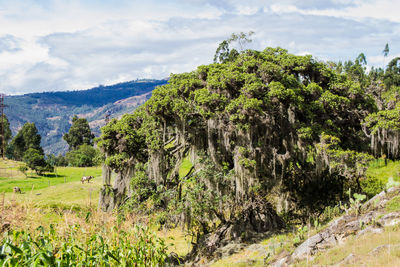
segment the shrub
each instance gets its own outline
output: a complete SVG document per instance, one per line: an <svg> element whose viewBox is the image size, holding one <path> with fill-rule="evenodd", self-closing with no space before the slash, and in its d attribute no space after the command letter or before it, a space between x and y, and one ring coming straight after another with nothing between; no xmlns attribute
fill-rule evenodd
<svg viewBox="0 0 400 267"><path fill-rule="evenodd" d="M125 205L127 209L134 209L138 212L148 210L149 212L149 207L147 207L146 201L150 198L157 192L157 188L155 182L149 179L145 171L147 168L147 164L138 163L135 167L136 167L135 175L132 178L130 182L131 184L132 191L130 199L127 201Z"/></svg>
<svg viewBox="0 0 400 267"><path fill-rule="evenodd" d="M54 169L51 165L47 163L45 159L43 154L38 150L33 148L30 148L24 153L23 160L27 165L30 169L34 170L36 173L40 175L44 172L52 172Z"/></svg>
<svg viewBox="0 0 400 267"><path fill-rule="evenodd" d="M87 167L94 166L95 162L95 159L98 157L99 151L93 147L89 145L85 144L82 144L78 149L70 151L66 154L66 158L70 166L81 167Z"/></svg>
<svg viewBox="0 0 400 267"><path fill-rule="evenodd" d="M385 184L380 178L370 176L365 179L360 180L360 184L362 191L369 197L367 198L371 198L382 191L384 189L385 185Z"/></svg>

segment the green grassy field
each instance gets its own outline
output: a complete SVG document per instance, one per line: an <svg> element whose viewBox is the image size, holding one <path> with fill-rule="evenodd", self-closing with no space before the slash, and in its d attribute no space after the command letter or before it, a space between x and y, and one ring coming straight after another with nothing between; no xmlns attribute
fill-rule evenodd
<svg viewBox="0 0 400 267"><path fill-rule="evenodd" d="M17 186L24 192L41 189L51 186L73 182L80 181L81 177L90 175L96 177L101 176L101 167L87 167L83 168L73 167L57 167L54 173L49 173L39 176L34 173L29 171L26 176L16 169L20 163L11 161L5 162L1 160L0 163L0 193L4 192L9 193L13 191L13 187ZM5 164L9 164L7 168L5 168Z"/></svg>
<svg viewBox="0 0 400 267"><path fill-rule="evenodd" d="M41 176L29 172L27 177L22 173L18 171L19 162L0 160L0 227L4 220L9 222L13 228L33 233L37 227L42 226L48 228L51 224L56 225L58 230L67 229L72 225L79 225L86 233L97 234L100 228L95 228L101 226L106 229L114 229L116 225L123 231L129 232L136 223L149 225L157 236L165 239L169 246L168 250L184 257L191 249L190 239L181 228L159 230L158 226L151 224L151 218L141 218L133 214L121 221L114 213L105 213L98 210L99 192L102 184L100 167L85 168L63 167L56 168L57 174L52 174ZM181 169L183 177L190 169L192 163L186 158ZM88 176L89 174L95 177L91 182L82 184L80 180L82 176ZM22 194L17 194L12 192L14 185L22 188ZM114 236L103 232L107 238Z"/></svg>
<svg viewBox="0 0 400 267"><path fill-rule="evenodd" d="M371 176L376 177L380 179L385 183L388 181L389 177L391 177L396 181L400 181L400 161L388 161L386 166L383 159L378 159L371 162L366 174L368 175L366 176Z"/></svg>
<svg viewBox="0 0 400 267"><path fill-rule="evenodd" d="M36 206L50 206L64 209L71 208L78 208L92 206L97 207L99 195L99 191L101 187L101 167L87 167L83 168L73 167L57 167L54 173L49 173L39 176L33 172L28 171L27 176L18 170L18 166L22 163L7 160L7 161L0 160L0 194L4 193L5 201L9 200L33 204ZM82 184L80 180L82 176L88 176L90 175L96 177L89 183ZM17 185L21 190L23 194L14 194L13 189Z"/></svg>
<svg viewBox="0 0 400 267"><path fill-rule="evenodd" d="M186 176L189 172L193 165L190 160L188 155L183 160L180 167L179 172L179 177L182 178Z"/></svg>

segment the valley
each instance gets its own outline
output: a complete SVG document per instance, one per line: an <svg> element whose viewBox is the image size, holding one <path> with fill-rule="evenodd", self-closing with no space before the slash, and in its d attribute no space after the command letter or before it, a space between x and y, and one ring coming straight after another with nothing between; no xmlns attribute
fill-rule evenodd
<svg viewBox="0 0 400 267"><path fill-rule="evenodd" d="M36 93L17 96L9 96L5 98L5 104L9 107L5 108L5 113L9 120L12 132L14 136L24 123L29 122L35 123L42 137L42 147L47 154L53 154L57 155L66 153L68 148L67 144L62 138L63 134L67 132L71 124L72 117L76 115L83 118L87 118L90 124L92 131L98 136L100 133L100 128L105 125L105 119L107 114L110 118L119 118L123 114L132 112L150 98L152 90L157 86L165 84L166 80L139 80L108 86L101 86L87 90L62 92L54 92Z"/></svg>

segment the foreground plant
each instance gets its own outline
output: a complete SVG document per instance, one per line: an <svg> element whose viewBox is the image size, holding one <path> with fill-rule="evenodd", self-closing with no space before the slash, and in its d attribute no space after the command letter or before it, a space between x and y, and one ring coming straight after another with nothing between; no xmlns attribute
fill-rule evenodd
<svg viewBox="0 0 400 267"><path fill-rule="evenodd" d="M62 234L57 233L54 225L50 225L50 229L46 231L44 227L40 226L34 232L29 233L22 230L5 233L3 240L0 243L0 265L5 266L88 266L154 266L163 265L167 258L167 246L163 239L158 238L145 227L135 225L133 232L118 231L116 227L111 236L103 236L100 234L88 234L78 225L71 226L66 233Z"/></svg>

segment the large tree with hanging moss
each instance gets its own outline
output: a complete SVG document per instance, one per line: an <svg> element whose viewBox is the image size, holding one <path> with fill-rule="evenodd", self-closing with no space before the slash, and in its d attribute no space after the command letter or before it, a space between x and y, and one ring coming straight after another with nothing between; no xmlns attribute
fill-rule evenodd
<svg viewBox="0 0 400 267"><path fill-rule="evenodd" d="M103 128L98 144L106 156L103 175L104 186L102 190L100 204L105 211L131 203L138 205L138 201L131 202L132 198L143 202L150 199L156 208L165 210L171 215L185 223L199 236L214 230L210 222L246 224L255 231L282 226L282 222L275 211L306 216L342 199L346 189L359 187L359 180L364 174L366 163L372 158L366 153L369 148L366 135L362 132L362 123L366 116L376 110L375 101L366 91L364 81L338 71L330 65L307 56L296 56L280 48L267 48L263 51L247 50L228 58L222 62L198 67L195 71L171 76L168 84L154 90L151 98L140 108L132 114L126 114L119 120L113 120ZM182 175L182 162L189 159L193 167ZM118 173L113 187L110 183L110 171Z"/></svg>

